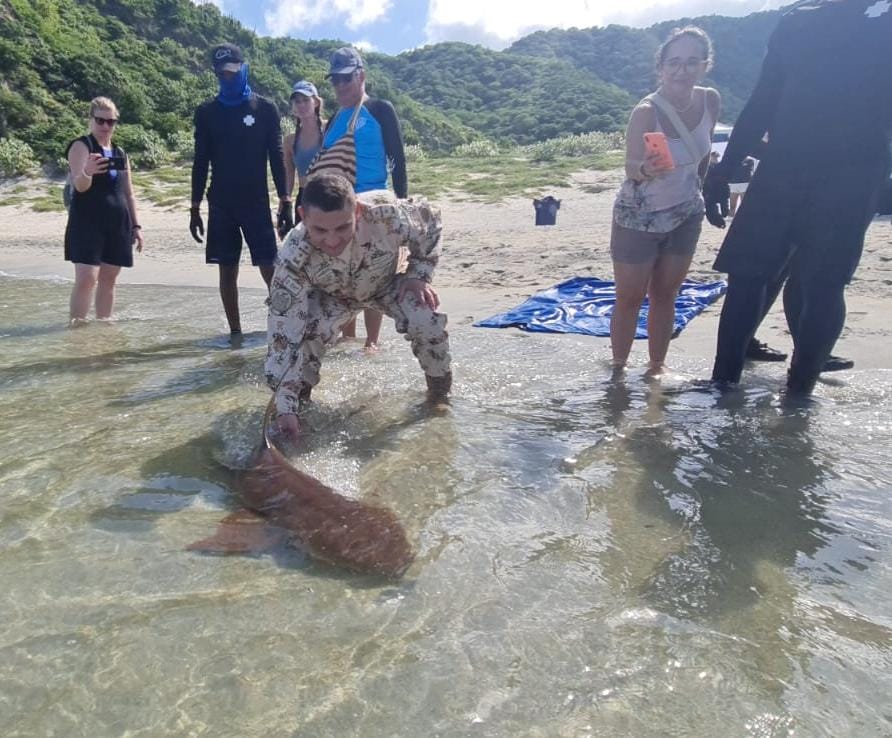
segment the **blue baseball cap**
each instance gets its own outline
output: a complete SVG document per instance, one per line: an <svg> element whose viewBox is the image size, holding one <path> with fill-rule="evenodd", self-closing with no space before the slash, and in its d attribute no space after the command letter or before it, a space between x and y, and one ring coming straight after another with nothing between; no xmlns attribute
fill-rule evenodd
<svg viewBox="0 0 892 738"><path fill-rule="evenodd" d="M292 99L296 95L301 95L309 97L319 97L317 89L313 83L305 80L300 80L293 85L291 95Z"/></svg>
<svg viewBox="0 0 892 738"><path fill-rule="evenodd" d="M333 52L330 58L330 67L328 75L325 77L330 77L335 74L344 74L351 73L363 68L363 61L358 51L350 47L342 47Z"/></svg>

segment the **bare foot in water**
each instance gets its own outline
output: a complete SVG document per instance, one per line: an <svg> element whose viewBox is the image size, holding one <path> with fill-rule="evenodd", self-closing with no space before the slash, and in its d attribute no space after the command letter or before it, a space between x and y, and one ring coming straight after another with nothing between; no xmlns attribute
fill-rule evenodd
<svg viewBox="0 0 892 738"><path fill-rule="evenodd" d="M378 343L366 341L364 348L364 353L370 355L378 353L380 350Z"/></svg>
<svg viewBox="0 0 892 738"><path fill-rule="evenodd" d="M615 360L611 360L609 365L610 373L610 380L618 380L624 376L627 362Z"/></svg>

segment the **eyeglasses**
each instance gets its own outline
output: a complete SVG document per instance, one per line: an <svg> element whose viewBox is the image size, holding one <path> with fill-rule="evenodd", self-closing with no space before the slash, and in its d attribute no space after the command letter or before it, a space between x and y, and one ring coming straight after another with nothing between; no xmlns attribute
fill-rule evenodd
<svg viewBox="0 0 892 738"><path fill-rule="evenodd" d="M336 73L330 75L330 81L333 86L337 86L341 84L346 84L350 82L354 79L356 73L355 71L350 73L344 73L340 74Z"/></svg>
<svg viewBox="0 0 892 738"><path fill-rule="evenodd" d="M113 127L119 123L118 119L112 118L106 118L97 116L93 116L94 119L97 125L102 126L104 125L109 127Z"/></svg>
<svg viewBox="0 0 892 738"><path fill-rule="evenodd" d="M683 67L687 72L694 72L699 70L702 66L706 64L706 60L699 58L689 58L685 60L678 57L673 57L662 62L661 66L671 72L675 72L679 70Z"/></svg>

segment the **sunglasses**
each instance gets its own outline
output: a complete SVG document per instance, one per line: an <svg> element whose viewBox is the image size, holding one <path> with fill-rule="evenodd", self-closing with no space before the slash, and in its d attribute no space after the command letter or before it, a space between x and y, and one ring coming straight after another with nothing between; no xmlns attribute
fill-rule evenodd
<svg viewBox="0 0 892 738"><path fill-rule="evenodd" d="M97 124L97 125L104 126L113 127L119 123L118 119L114 118L107 118L96 116L92 116Z"/></svg>
<svg viewBox="0 0 892 738"><path fill-rule="evenodd" d="M355 78L356 72L350 72L352 73L330 74L330 80L331 84L335 86L342 84L346 84L350 82Z"/></svg>

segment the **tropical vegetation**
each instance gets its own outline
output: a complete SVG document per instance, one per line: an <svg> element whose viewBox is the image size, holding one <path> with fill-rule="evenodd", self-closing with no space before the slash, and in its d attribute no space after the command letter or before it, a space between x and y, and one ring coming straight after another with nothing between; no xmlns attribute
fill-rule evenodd
<svg viewBox="0 0 892 738"><path fill-rule="evenodd" d="M38 164L61 166L68 142L84 132L88 100L102 93L116 100L123 120L116 136L140 169L190 160L192 119L195 106L212 95L217 85L208 64L208 48L226 39L242 46L249 61L251 85L285 112L291 83L303 77L316 83L330 110L335 103L324 77L330 52L342 41L260 37L209 3L194 4L188 0L0 0L0 174L9 176L31 170ZM368 54L369 93L394 101L416 160L456 151L463 156L476 147L534 146L548 140L597 132L612 134L622 130L631 105L653 85L653 54L660 40L673 24L660 24L646 30L615 26L534 33L501 52L462 43L437 44L394 56ZM754 84L765 42L778 17L769 11L740 19L709 17L694 19L714 36L718 55L711 79L722 92L730 118L736 114Z"/></svg>

